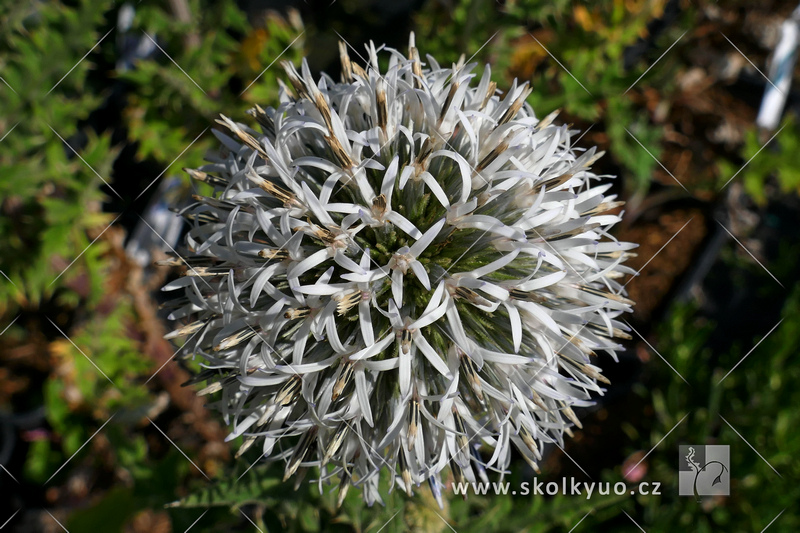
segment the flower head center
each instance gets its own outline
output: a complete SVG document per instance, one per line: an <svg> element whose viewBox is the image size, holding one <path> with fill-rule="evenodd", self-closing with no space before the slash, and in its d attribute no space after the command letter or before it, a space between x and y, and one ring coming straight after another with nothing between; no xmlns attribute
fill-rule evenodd
<svg viewBox="0 0 800 533"><path fill-rule="evenodd" d="M409 253L402 253L398 252L393 254L392 258L389 264L389 267L394 270L399 270L405 275L413 262L416 261L415 257Z"/></svg>

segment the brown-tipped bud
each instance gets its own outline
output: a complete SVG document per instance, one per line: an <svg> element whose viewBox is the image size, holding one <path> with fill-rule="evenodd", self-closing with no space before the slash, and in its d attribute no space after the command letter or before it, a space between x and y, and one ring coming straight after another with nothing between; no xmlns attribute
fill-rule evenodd
<svg viewBox="0 0 800 533"><path fill-rule="evenodd" d="M354 374L354 365L350 362L344 362L339 376L334 384L332 392L331 400L336 401L342 394L345 389L352 379Z"/></svg>
<svg viewBox="0 0 800 533"><path fill-rule="evenodd" d="M300 375L296 375L287 380L277 393L274 401L277 406L286 406L294 402L299 396L302 389L302 379Z"/></svg>
<svg viewBox="0 0 800 533"><path fill-rule="evenodd" d="M415 163L417 166L419 171L423 170L426 166L427 160L430 155L433 151L433 144L429 136L423 142L420 149L419 153L417 155Z"/></svg>
<svg viewBox="0 0 800 533"><path fill-rule="evenodd" d="M513 119L517 114L532 91L531 87L526 87L515 101L511 104L498 121L498 126L505 124Z"/></svg>
<svg viewBox="0 0 800 533"><path fill-rule="evenodd" d="M218 344L214 347L214 351L219 351L228 349L234 347L256 335L256 331L252 327L248 327L225 338Z"/></svg>
<svg viewBox="0 0 800 533"><path fill-rule="evenodd" d="M377 83L375 98L376 96L376 101L378 120L378 125L385 133L388 122L388 108L387 99L383 79L380 77Z"/></svg>
<svg viewBox="0 0 800 533"><path fill-rule="evenodd" d="M408 445L409 450L413 450L416 442L416 437L418 432L420 420L420 406L418 400L413 399L410 403L409 407L407 437Z"/></svg>
<svg viewBox="0 0 800 533"><path fill-rule="evenodd" d="M508 145L505 141L501 142L493 149L480 161L478 165L475 169L475 172L478 173L484 170L504 152L508 149Z"/></svg>
<svg viewBox="0 0 800 533"><path fill-rule="evenodd" d="M186 336L191 335L203 328L207 324L207 320L199 320L192 323L172 331L172 332L166 334L163 338L169 340L178 337L182 337Z"/></svg>
<svg viewBox="0 0 800 533"><path fill-rule="evenodd" d="M310 313L310 308L306 307L300 308L291 308L287 310L284 314L284 318L291 320L293 320L307 317Z"/></svg>
<svg viewBox="0 0 800 533"><path fill-rule="evenodd" d="M276 259L281 261L289 258L289 253L287 250L279 249L272 249L266 248L258 251L258 256L261 258L273 260Z"/></svg>
<svg viewBox="0 0 800 533"><path fill-rule="evenodd" d="M319 111L325 123L329 133L333 136L333 131L332 112L324 96L320 91L315 93L314 101L315 105Z"/></svg>
<svg viewBox="0 0 800 533"><path fill-rule="evenodd" d="M611 334L605 325L596 324L589 322L585 327L590 330L594 333L600 336L608 338L619 338L627 340L631 340L632 336L629 334L618 328L612 327Z"/></svg>
<svg viewBox="0 0 800 533"><path fill-rule="evenodd" d="M624 205L626 203L623 201L613 201L609 202L603 202L591 209L589 209L580 214L583 216L592 216L601 214L606 213Z"/></svg>
<svg viewBox="0 0 800 533"><path fill-rule="evenodd" d="M333 457L338 451L343 443L347 435L349 429L347 423L341 422L331 436L325 448L324 454L321 462L321 466L328 464Z"/></svg>
<svg viewBox="0 0 800 533"><path fill-rule="evenodd" d="M370 78L369 77L362 67L356 63L352 63L351 66L352 66L353 74L357 77L361 78L363 80L367 80Z"/></svg>
<svg viewBox="0 0 800 533"><path fill-rule="evenodd" d="M473 360L465 352L460 352L460 366L466 378L469 385L475 396L482 405L485 405L485 402L482 388L480 382L477 366Z"/></svg>
<svg viewBox="0 0 800 533"><path fill-rule="evenodd" d="M248 110L248 114L254 117L263 128L264 133L269 134L274 134L275 128L275 123L257 103L252 109Z"/></svg>
<svg viewBox="0 0 800 533"><path fill-rule="evenodd" d="M325 135L323 137L330 146L334 156L342 168L347 170L352 168L356 165L336 136L332 135Z"/></svg>
<svg viewBox="0 0 800 533"><path fill-rule="evenodd" d="M190 177L198 181L206 183L213 186L226 187L229 182L221 177L213 176L203 171L187 168L183 168L184 171L188 173Z"/></svg>
<svg viewBox="0 0 800 533"><path fill-rule="evenodd" d="M409 470L405 455L402 449L400 448L398 458L398 466L400 470L401 477L403 481L405 491L408 496L413 496L412 483L412 479L410 470Z"/></svg>
<svg viewBox="0 0 800 533"><path fill-rule="evenodd" d="M286 466L283 481L288 480L298 469L308 453L316 442L316 437L318 429L317 426L312 426L303 434L294 449L292 456Z"/></svg>
<svg viewBox="0 0 800 533"><path fill-rule="evenodd" d="M599 372L596 368L591 365L581 363L572 359L557 351L556 354L563 359L563 361L573 366L590 378L609 385L612 383L608 379Z"/></svg>
<svg viewBox="0 0 800 533"><path fill-rule="evenodd" d="M337 508L341 508L342 504L343 504L349 489L351 485L351 477L349 473L345 468L340 475L341 475L341 479L338 487Z"/></svg>
<svg viewBox="0 0 800 533"><path fill-rule="evenodd" d="M620 295L605 291L601 290L581 284L575 287L580 290L589 294L600 297L604 299L612 300L626 305L631 306L636 305L633 301Z"/></svg>
<svg viewBox="0 0 800 533"><path fill-rule="evenodd" d="M487 91L481 104L479 110L483 110L494 95L497 89L497 85L495 81L491 81L488 85Z"/></svg>
<svg viewBox="0 0 800 533"><path fill-rule="evenodd" d="M521 453L521 454L523 458L531 467L537 474L541 474L541 471L537 462L535 461L525 453Z"/></svg>
<svg viewBox="0 0 800 533"><path fill-rule="evenodd" d="M339 49L340 61L342 66L342 70L341 74L343 82L348 83L352 83L353 79L353 73L352 64L347 50L347 46L345 42L339 40Z"/></svg>
<svg viewBox="0 0 800 533"><path fill-rule="evenodd" d="M417 47L411 47L409 51L409 56L412 61L413 87L416 89L421 89L424 78L419 53Z"/></svg>
<svg viewBox="0 0 800 533"><path fill-rule="evenodd" d="M531 389L531 399L536 406L545 411L549 412L549 408L548 408L539 394L535 390Z"/></svg>
<svg viewBox="0 0 800 533"><path fill-rule="evenodd" d="M220 115L222 119L216 119L215 122L227 128L239 138L244 144L258 153L266 160L269 160L265 150L252 135L248 133L226 116Z"/></svg>
<svg viewBox="0 0 800 533"><path fill-rule="evenodd" d="M459 485L463 485L466 481L464 476L463 471L456 461L452 460L448 463L453 474L454 482ZM466 501L468 497L465 490L462 494L462 499Z"/></svg>
<svg viewBox="0 0 800 533"><path fill-rule="evenodd" d="M524 423L520 422L519 425L518 434L521 439L526 446L536 457L540 457L540 453L536 444L535 440L533 436Z"/></svg>
<svg viewBox="0 0 800 533"><path fill-rule="evenodd" d="M256 442L259 437L255 436L247 436L244 441L235 455L235 458L239 458Z"/></svg>
<svg viewBox="0 0 800 533"><path fill-rule="evenodd" d="M577 427L581 429L583 428L582 424L575 414L571 407L562 402L562 407L561 412Z"/></svg>
<svg viewBox="0 0 800 533"><path fill-rule="evenodd" d="M540 131L549 126L560 113L561 109L557 109L552 112L542 119L536 126L536 131Z"/></svg>
<svg viewBox="0 0 800 533"><path fill-rule="evenodd" d="M223 388L223 382L214 382L205 387L197 392L197 396L203 396L207 395L212 394L219 391Z"/></svg>
<svg viewBox="0 0 800 533"><path fill-rule="evenodd" d="M283 202L286 207L293 207L298 205L295 195L290 191L283 188L277 185L271 181L260 176L253 172L249 172L245 174L248 179L273 196Z"/></svg>
<svg viewBox="0 0 800 533"><path fill-rule="evenodd" d="M288 61L284 60L279 63L284 70L294 90L302 97L310 99L310 96L304 83L294 66Z"/></svg>
<svg viewBox="0 0 800 533"><path fill-rule="evenodd" d="M230 269L227 267L213 267L201 266L193 267L188 264L189 268L181 274L181 276L200 277L210 277L227 275Z"/></svg>
<svg viewBox="0 0 800 533"><path fill-rule="evenodd" d="M450 89L441 109L437 123L437 128L439 128L444 120L445 116L450 109L456 93L459 87L459 83L457 81L453 81L450 86Z"/></svg>
<svg viewBox="0 0 800 533"><path fill-rule="evenodd" d="M469 439L464 422L458 411L454 408L452 412L453 414L456 433L455 437L457 448L457 454L469 454Z"/></svg>

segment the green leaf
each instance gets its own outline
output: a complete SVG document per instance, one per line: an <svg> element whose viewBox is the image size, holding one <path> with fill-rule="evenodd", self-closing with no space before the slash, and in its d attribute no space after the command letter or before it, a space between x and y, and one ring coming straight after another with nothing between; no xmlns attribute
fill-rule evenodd
<svg viewBox="0 0 800 533"><path fill-rule="evenodd" d="M184 508L224 506L237 509L243 505L251 503L262 503L271 499L278 499L286 495L287 488L277 475L263 475L263 468L255 468L240 481L230 480L224 480L218 481L193 493L186 497L168 505L168 507L180 507Z"/></svg>

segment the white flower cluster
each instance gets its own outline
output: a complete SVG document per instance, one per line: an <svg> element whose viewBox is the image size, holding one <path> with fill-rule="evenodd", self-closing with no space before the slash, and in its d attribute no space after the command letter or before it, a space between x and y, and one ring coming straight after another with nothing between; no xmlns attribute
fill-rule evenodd
<svg viewBox="0 0 800 533"><path fill-rule="evenodd" d="M285 478L314 467L321 484L339 478L341 499L351 484L361 488L368 504L379 500L380 472L391 471L391 484L408 492L425 481L439 500L443 473L458 481L487 479L487 470L507 473L514 447L536 469L544 443L559 442L577 420L572 407L590 405L590 393L602 394L604 378L591 360L599 349L614 354L616 337L628 338L618 316L632 308L618 279L633 271L622 264L635 244L617 242L607 231L621 218L612 212L621 205L589 167L601 154L572 147L569 127L552 125L554 114L539 120L525 100L531 89L515 82L505 94L497 90L487 65L476 84L473 63L443 68L430 56L422 63L412 36L408 56L387 48L388 70L381 75L376 47L369 45L366 70L352 62L341 44L342 82L324 75L315 83L304 61L301 73L284 63L291 87L282 85L279 108L251 110L261 132L224 117L219 121L232 135L214 132L224 146L221 156L190 175L216 188L213 197L201 197L181 214L192 223L187 239L186 273L163 289L179 291L171 317L185 323L167 337L187 336L182 353L202 358L205 370L194 379L210 383L201 393L222 393L214 405L232 426L230 438L245 437L240 453L257 442L264 457L285 462Z"/></svg>

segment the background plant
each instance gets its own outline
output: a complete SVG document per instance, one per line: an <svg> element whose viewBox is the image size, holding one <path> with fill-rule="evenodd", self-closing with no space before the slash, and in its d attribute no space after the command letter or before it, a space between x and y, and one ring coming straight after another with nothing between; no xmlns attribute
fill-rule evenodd
<svg viewBox="0 0 800 533"><path fill-rule="evenodd" d="M338 41L334 29L360 47L352 35L388 40L370 4L347 0L304 11L305 27L295 15L247 17L233 2L179 2L186 10L138 4L129 30L115 26L120 8L116 3L79 1L0 5L0 243L0 316L0 418L4 431L1 462L21 484L0 475L13 496L0 509L10 528L34 532L54 525L47 509L71 531L185 531L198 519L196 530L262 529L304 531L368 531L425 528L430 531L551 531L607 528L638 531L626 512L648 532L680 527L698 530L761 530L783 510L768 531L796 531L800 442L795 404L799 337L797 280L796 119L789 112L785 127L765 149L766 138L750 127L764 81L721 36L722 31L760 68L769 54L767 30L793 7L774 2L681 2L604 0L599 2L423 2L408 14L406 23L433 55L455 62L461 53L492 64L501 89L515 76L533 82L530 102L541 116L561 107L560 119L588 132L580 144L604 146L610 153L597 163L623 179L631 227L643 245L641 266L675 234L676 238L644 269L667 287L656 305L641 297L636 328L688 381L686 385L637 337L623 361L605 402L584 417L584 429L566 451L597 480L621 480L626 458L646 453L647 479L664 482L663 497L591 499L471 496L467 501L450 497L440 511L423 491L411 500L394 494L384 507L365 509L355 493L337 511L333 495L303 484L296 493L279 483L279 465L250 466L231 460L221 427L181 383L190 376L180 364L167 362L175 350L159 338L164 332L153 290L163 274L129 261L124 243L160 181L198 164L214 140L207 130L219 112L241 115L252 103L271 104L279 76L269 65L278 54L296 64L305 53L321 58L318 65L337 58L311 43ZM729 443L732 453L733 497L701 504L675 496L678 443ZM543 467L548 480L581 472L557 449ZM128 42L151 42L144 32L159 44L143 57L118 64ZM784 284L785 290L722 231L718 219ZM720 386L714 386L781 318L785 319ZM631 291L656 292L643 276L627 285ZM720 414L763 455L781 478L721 419ZM673 277L671 267L684 259L688 266ZM716 234L728 239L713 253ZM690 216L697 217L679 235L675 233ZM695 227L703 230L695 242L687 239ZM655 159L687 187L688 195ZM407 35L389 45L404 48ZM510 481L530 479L528 470ZM694 279L692 293L680 288ZM647 235L656 238L646 254Z"/></svg>

